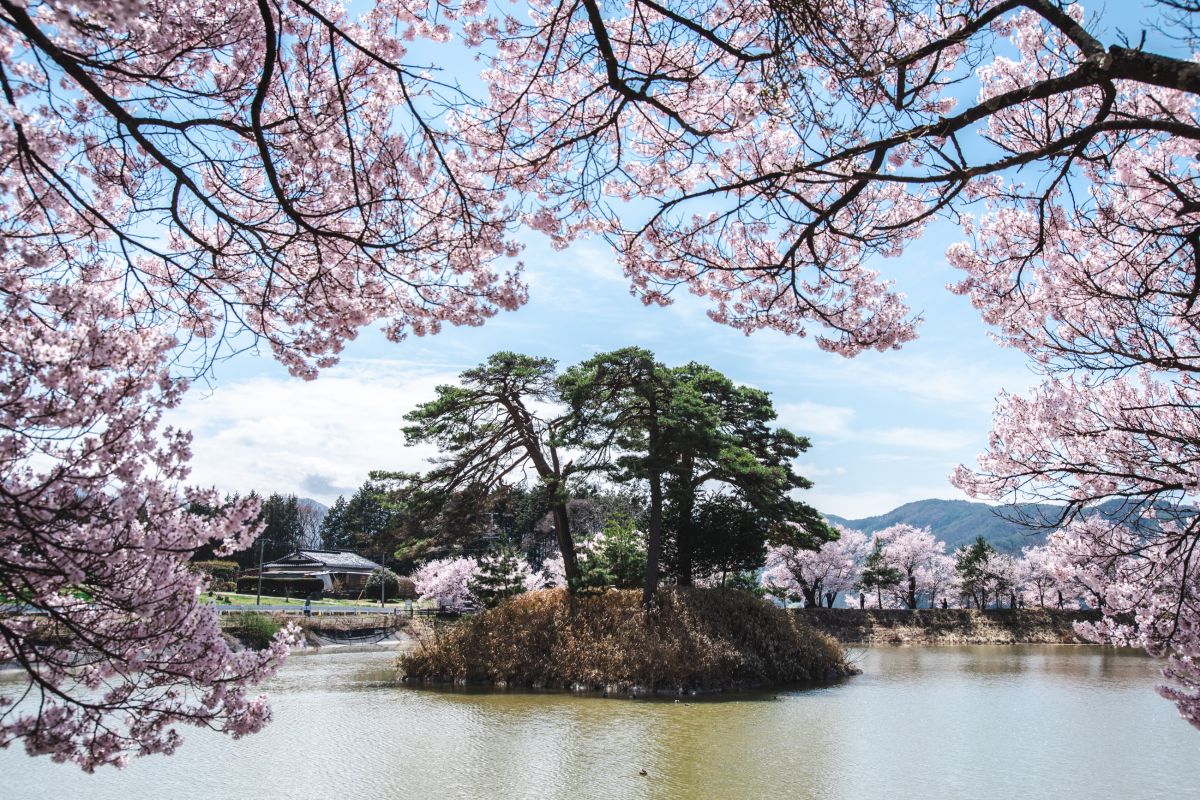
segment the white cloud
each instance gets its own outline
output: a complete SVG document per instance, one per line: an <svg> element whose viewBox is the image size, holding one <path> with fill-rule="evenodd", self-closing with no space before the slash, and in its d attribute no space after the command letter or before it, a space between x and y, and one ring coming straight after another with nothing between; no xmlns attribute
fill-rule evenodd
<svg viewBox="0 0 1200 800"><path fill-rule="evenodd" d="M863 432L861 438L891 447L900 447L912 450L920 450L946 452L969 448L981 438L981 433L959 430L922 427L900 427L891 429L876 429Z"/></svg>
<svg viewBox="0 0 1200 800"><path fill-rule="evenodd" d="M424 366L395 361L349 361L311 382L285 378L256 378L223 384L208 392L193 391L171 415L168 423L194 432L191 483L227 491L294 492L328 503L339 494L353 492L372 469L416 470L424 468L433 451L427 447L407 448L400 430L405 413L419 403L433 398L435 385L452 381L456 375Z"/></svg>
<svg viewBox="0 0 1200 800"><path fill-rule="evenodd" d="M855 416L855 410L849 407L826 405L803 401L802 402L782 403L776 406L779 424L797 434L812 437L823 437L837 439L845 438L853 434L851 426Z"/></svg>

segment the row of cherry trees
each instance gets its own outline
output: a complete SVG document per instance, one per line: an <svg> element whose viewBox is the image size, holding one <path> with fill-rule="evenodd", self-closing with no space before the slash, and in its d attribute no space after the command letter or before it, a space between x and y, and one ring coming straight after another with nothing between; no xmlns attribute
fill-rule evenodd
<svg viewBox="0 0 1200 800"><path fill-rule="evenodd" d="M814 550L772 547L760 582L773 594L802 601L808 607L832 607L841 594L847 604L886 608L935 607L943 603L953 607L1043 607L1104 609L1104 577L1095 573L1084 549L1070 532L1053 533L1046 544L1023 548L1019 554L999 553L981 539L950 554L929 529L899 523L869 536L861 532L839 527L841 537Z"/></svg>

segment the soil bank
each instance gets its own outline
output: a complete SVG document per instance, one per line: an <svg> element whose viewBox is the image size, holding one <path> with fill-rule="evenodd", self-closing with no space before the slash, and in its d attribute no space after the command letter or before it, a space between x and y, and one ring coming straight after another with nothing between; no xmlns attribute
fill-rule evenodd
<svg viewBox="0 0 1200 800"><path fill-rule="evenodd" d="M810 609L794 610L798 618L814 628L828 634L844 645L918 645L922 646L996 644L1080 644L1087 642L1074 631L1075 622L1094 622L1100 619L1101 612L1042 608L980 610L976 609Z"/></svg>

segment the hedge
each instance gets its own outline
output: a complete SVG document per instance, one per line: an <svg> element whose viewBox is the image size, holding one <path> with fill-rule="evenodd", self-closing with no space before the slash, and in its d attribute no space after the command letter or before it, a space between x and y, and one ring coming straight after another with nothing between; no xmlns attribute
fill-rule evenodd
<svg viewBox="0 0 1200 800"><path fill-rule="evenodd" d="M318 578L277 577L263 576L261 593L266 596L281 597L302 598L309 594L313 595L313 599L319 598L324 588L324 581ZM236 587L238 593L247 594L254 594L258 593L259 579L256 575L238 579Z"/></svg>

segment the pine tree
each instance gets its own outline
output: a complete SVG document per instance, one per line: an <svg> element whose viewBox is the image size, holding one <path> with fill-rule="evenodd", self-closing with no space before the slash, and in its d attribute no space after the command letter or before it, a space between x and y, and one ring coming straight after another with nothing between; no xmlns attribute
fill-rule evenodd
<svg viewBox="0 0 1200 800"><path fill-rule="evenodd" d="M988 584L992 577L987 569L990 559L997 551L980 535L972 544L962 547L957 551L955 569L959 576L963 592L969 595L980 610L987 607Z"/></svg>
<svg viewBox="0 0 1200 800"><path fill-rule="evenodd" d="M646 556L646 544L644 534L636 529L635 521L628 514L617 514L607 520L601 533L592 549L584 553L580 559L581 588L602 588L612 586L619 588L638 588L644 579Z"/></svg>
<svg viewBox="0 0 1200 800"><path fill-rule="evenodd" d="M516 553L511 547L505 546L480 560L478 571L468 584L469 591L485 608L494 608L507 599L525 592L525 575L521 562Z"/></svg>
<svg viewBox="0 0 1200 800"><path fill-rule="evenodd" d="M347 504L344 496L339 496L333 505L328 511L320 527L321 548L332 550L345 548L348 544L348 538L345 523Z"/></svg>
<svg viewBox="0 0 1200 800"><path fill-rule="evenodd" d="M882 609L882 598L883 592L896 586L901 580L902 576L899 570L885 561L881 540L876 538L872 552L867 556L858 584L860 590L867 591L872 591L876 593L878 606Z"/></svg>

